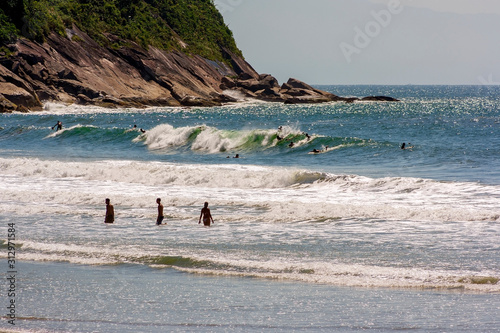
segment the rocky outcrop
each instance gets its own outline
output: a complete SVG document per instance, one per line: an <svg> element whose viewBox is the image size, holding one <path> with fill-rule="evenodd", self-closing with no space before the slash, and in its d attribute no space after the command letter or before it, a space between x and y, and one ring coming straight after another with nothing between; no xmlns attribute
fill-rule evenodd
<svg viewBox="0 0 500 333"><path fill-rule="evenodd" d="M167 52L151 47L147 51L135 44L117 49L101 47L75 26L68 34L66 38L52 33L43 44L20 38L14 45L9 45L10 55L0 57L0 86L1 102L0 111L11 111L22 105L32 110L38 110L42 105L41 101L50 101L124 107L159 106L214 106L233 99L228 96L224 96L219 86L225 76L258 75L244 60L228 51L228 62L238 64L235 70L223 62L211 61L196 55L188 55L178 51ZM117 37L109 36L110 40Z"/></svg>
<svg viewBox="0 0 500 333"><path fill-rule="evenodd" d="M42 105L32 86L0 64L0 112L27 111L28 108L33 109L41 108Z"/></svg>
<svg viewBox="0 0 500 333"><path fill-rule="evenodd" d="M20 38L15 44L9 45L9 55L0 55L0 112L24 111L41 109L43 101L97 105L108 107L181 106L214 106L237 101L228 91L237 91L247 97L267 101L292 104L305 103L321 103L335 101L351 102L358 99L340 97L314 88L296 79L292 79L280 86L276 78L268 74L258 74L244 59L227 50L223 50L226 62L208 60L196 55L190 55L177 51L165 51L152 47L147 50L134 43L122 41L115 36L107 35L110 45L127 44L128 47L113 48L101 46L75 26L68 30L65 37L51 33L43 44ZM388 101L393 99L381 96L363 98L363 101Z"/></svg>
<svg viewBox="0 0 500 333"><path fill-rule="evenodd" d="M268 74L263 74L253 77L244 74L234 79L225 77L222 81L220 88L224 90L235 90L239 91L248 97L271 102L280 102L293 104L298 103L321 103L336 100L340 97L335 95L316 89L296 79L292 79L280 86L276 78Z"/></svg>
<svg viewBox="0 0 500 333"><path fill-rule="evenodd" d="M279 86L278 82L275 78L268 74L262 74L258 76L249 76L244 74L235 79L227 78L223 78L220 88L224 90L238 90L248 97L266 101L277 102L281 102L287 104L311 104L331 102L343 102L350 103L358 101L399 101L391 97L379 96L372 96L363 98L349 97L341 97L334 94L317 89L301 81L291 77L287 82Z"/></svg>
<svg viewBox="0 0 500 333"><path fill-rule="evenodd" d="M392 97L384 96L369 96L359 99L362 101L366 101L385 102L393 102L400 101Z"/></svg>

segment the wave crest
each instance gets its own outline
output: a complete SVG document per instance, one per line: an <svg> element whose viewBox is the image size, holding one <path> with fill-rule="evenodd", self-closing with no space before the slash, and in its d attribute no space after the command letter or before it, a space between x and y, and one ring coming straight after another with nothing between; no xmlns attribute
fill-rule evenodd
<svg viewBox="0 0 500 333"><path fill-rule="evenodd" d="M292 141L295 147L299 147L307 144L313 141L316 136L310 136L297 129L291 127L285 126L279 130L267 129L237 130L225 130L203 125L199 126L183 127L176 128L169 124L161 124L148 131L145 135L144 143L152 150L160 150L184 148L188 148L194 151L212 154L224 152L241 151L249 152L256 151L263 151L275 147L287 147Z"/></svg>

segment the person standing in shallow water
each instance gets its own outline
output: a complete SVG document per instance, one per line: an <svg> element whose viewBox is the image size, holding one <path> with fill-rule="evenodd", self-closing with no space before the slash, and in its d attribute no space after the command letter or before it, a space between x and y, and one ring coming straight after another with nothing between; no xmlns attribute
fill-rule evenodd
<svg viewBox="0 0 500 333"><path fill-rule="evenodd" d="M114 209L113 205L110 204L110 199L108 198L105 199L106 207L106 212L105 219L104 223L114 223Z"/></svg>
<svg viewBox="0 0 500 333"><path fill-rule="evenodd" d="M204 226L210 227L210 221L213 225L214 223L213 218L212 218L210 210L208 207L208 202L205 202L200 214L199 223L200 224L203 217L203 222Z"/></svg>
<svg viewBox="0 0 500 333"><path fill-rule="evenodd" d="M161 198L157 198L156 201L156 202L158 205L158 214L157 218L156 225L161 225L164 218L163 211L163 205L161 203Z"/></svg>

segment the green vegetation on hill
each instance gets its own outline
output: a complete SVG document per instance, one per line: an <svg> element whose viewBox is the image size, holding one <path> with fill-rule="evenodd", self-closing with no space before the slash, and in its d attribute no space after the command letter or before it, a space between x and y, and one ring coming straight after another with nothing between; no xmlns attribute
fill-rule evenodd
<svg viewBox="0 0 500 333"><path fill-rule="evenodd" d="M221 48L226 48L241 56L230 30L225 24L221 15L216 8L212 0L0 0L0 40L2 44L21 36L42 42L51 31L65 36L65 30L74 24L100 44L111 47L125 46L126 42L116 39L112 42L105 35L112 34L123 40L131 40L146 48L150 45L165 50L179 49L189 53L197 54L213 60L223 60ZM188 45L184 49L179 40Z"/></svg>

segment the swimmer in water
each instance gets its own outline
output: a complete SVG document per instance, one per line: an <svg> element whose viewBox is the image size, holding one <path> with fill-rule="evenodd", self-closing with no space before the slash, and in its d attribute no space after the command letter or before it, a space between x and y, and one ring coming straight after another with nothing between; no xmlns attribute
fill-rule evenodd
<svg viewBox="0 0 500 333"><path fill-rule="evenodd" d="M279 126L278 129L277 136L277 140L280 141L284 138L281 136L280 135L281 131L282 133L282 126Z"/></svg>
<svg viewBox="0 0 500 333"><path fill-rule="evenodd" d="M113 205L110 204L110 199L108 198L105 199L106 206L106 210L104 223L114 223L114 209Z"/></svg>
<svg viewBox="0 0 500 333"><path fill-rule="evenodd" d="M415 147L410 145L412 144L410 143L409 142L407 147L406 143L404 143L401 145L401 149L404 150L411 150L411 149Z"/></svg>
<svg viewBox="0 0 500 333"><path fill-rule="evenodd" d="M139 132L144 133L146 132L145 130L141 128L139 129L135 123L132 128L126 131L126 132L137 131L141 131Z"/></svg>
<svg viewBox="0 0 500 333"><path fill-rule="evenodd" d="M410 143L409 141L407 146L406 143L403 142L402 146L401 144L401 149L404 150L412 150L413 148L412 144L411 146L411 141Z"/></svg>
<svg viewBox="0 0 500 333"><path fill-rule="evenodd" d="M209 227L210 227L210 223L211 221L213 225L214 223L213 218L212 218L210 210L208 207L208 202L205 202L200 214L199 220L199 224L201 224L202 217L204 226Z"/></svg>
<svg viewBox="0 0 500 333"><path fill-rule="evenodd" d="M163 211L163 205L161 203L161 198L157 198L156 201L156 202L158 205L158 214L157 218L156 225L161 225L164 218Z"/></svg>
<svg viewBox="0 0 500 333"><path fill-rule="evenodd" d="M142 128L138 129L136 124L134 124L133 129L134 130L138 130L142 133L143 133L147 132L143 129Z"/></svg>

